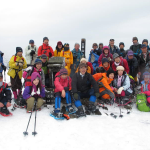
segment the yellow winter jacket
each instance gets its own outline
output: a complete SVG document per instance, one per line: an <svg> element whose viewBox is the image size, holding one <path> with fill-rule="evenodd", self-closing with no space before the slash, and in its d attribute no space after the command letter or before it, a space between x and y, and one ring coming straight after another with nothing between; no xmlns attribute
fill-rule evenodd
<svg viewBox="0 0 150 150"><path fill-rule="evenodd" d="M10 77L15 78L17 71L20 79L22 78L22 76L23 71L21 70L27 68L27 63L25 59L23 58L25 57L13 56L12 56L9 62L9 69L8 73L7 73ZM20 61L18 60L23 60L24 62L23 67L16 66L16 62ZM19 69L19 73L18 71Z"/></svg>
<svg viewBox="0 0 150 150"><path fill-rule="evenodd" d="M54 57L60 57L61 51L65 50L64 49L63 47L60 52L57 53L57 50L54 51Z"/></svg>
<svg viewBox="0 0 150 150"><path fill-rule="evenodd" d="M69 65L73 64L73 55L71 51L70 50L66 51L63 50L62 52L61 50L60 57L65 57L65 63L67 64L71 64Z"/></svg>

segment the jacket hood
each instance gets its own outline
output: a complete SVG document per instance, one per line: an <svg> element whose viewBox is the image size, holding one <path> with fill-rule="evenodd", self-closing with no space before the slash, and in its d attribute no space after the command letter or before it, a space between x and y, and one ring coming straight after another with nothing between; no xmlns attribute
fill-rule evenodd
<svg viewBox="0 0 150 150"><path fill-rule="evenodd" d="M104 46L102 52L104 55L104 50L107 49L108 49L108 55L110 52L110 50L108 46Z"/></svg>

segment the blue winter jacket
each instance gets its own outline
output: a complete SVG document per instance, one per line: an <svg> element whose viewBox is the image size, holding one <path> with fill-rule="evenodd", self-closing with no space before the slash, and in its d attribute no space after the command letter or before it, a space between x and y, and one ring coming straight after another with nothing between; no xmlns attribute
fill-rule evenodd
<svg viewBox="0 0 150 150"><path fill-rule="evenodd" d="M110 52L111 54L118 53L118 55L120 55L120 51L118 47L115 45L114 44L114 48L113 51L110 45L108 46L110 50Z"/></svg>
<svg viewBox="0 0 150 150"><path fill-rule="evenodd" d="M4 71L3 70L2 65L4 65L3 60L3 56L1 56L2 52L0 50L0 62L1 64L0 69L0 73Z"/></svg>

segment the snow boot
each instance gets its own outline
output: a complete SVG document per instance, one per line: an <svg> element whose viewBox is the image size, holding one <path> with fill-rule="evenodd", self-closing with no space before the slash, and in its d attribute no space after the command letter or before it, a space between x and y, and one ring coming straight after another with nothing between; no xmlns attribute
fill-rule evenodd
<svg viewBox="0 0 150 150"><path fill-rule="evenodd" d="M96 110L96 105L95 107L94 102L90 101L89 102L89 103L87 107L86 108L86 114L89 115L92 113L94 113Z"/></svg>
<svg viewBox="0 0 150 150"><path fill-rule="evenodd" d="M5 117L10 116L12 115L11 111L10 113L6 106L3 107L1 107L0 110L0 114Z"/></svg>
<svg viewBox="0 0 150 150"><path fill-rule="evenodd" d="M85 114L82 106L79 106L77 111L76 114L77 118L84 116L86 116L86 114Z"/></svg>

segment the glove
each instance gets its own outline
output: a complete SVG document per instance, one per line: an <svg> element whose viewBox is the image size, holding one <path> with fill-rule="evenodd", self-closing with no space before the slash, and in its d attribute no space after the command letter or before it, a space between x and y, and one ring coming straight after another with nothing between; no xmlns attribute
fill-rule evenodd
<svg viewBox="0 0 150 150"><path fill-rule="evenodd" d="M121 94L121 93L124 89L125 88L121 87L117 90L117 94Z"/></svg>
<svg viewBox="0 0 150 150"><path fill-rule="evenodd" d="M3 70L6 71L6 66L2 65Z"/></svg>
<svg viewBox="0 0 150 150"><path fill-rule="evenodd" d="M74 97L77 101L78 99L78 94L76 93L74 93Z"/></svg>
<svg viewBox="0 0 150 150"><path fill-rule="evenodd" d="M22 67L23 67L23 63L20 63L19 61L19 66Z"/></svg>
<svg viewBox="0 0 150 150"><path fill-rule="evenodd" d="M29 71L32 70L32 67L30 66L24 70L27 72Z"/></svg>
<svg viewBox="0 0 150 150"><path fill-rule="evenodd" d="M52 53L50 51L49 53L49 57L52 57Z"/></svg>
<svg viewBox="0 0 150 150"><path fill-rule="evenodd" d="M33 50L31 50L30 54L32 57L35 53L35 51Z"/></svg>
<svg viewBox="0 0 150 150"><path fill-rule="evenodd" d="M97 98L101 95L99 93L95 93L96 98Z"/></svg>

